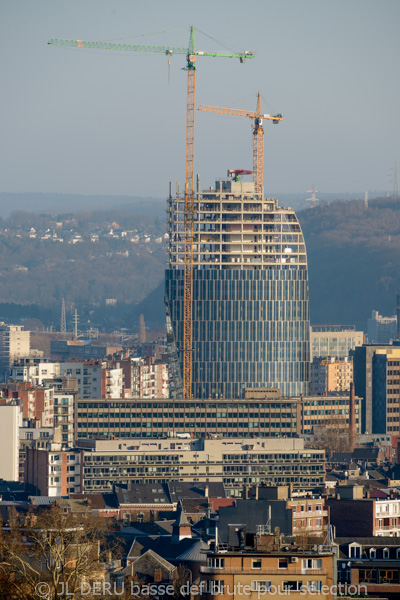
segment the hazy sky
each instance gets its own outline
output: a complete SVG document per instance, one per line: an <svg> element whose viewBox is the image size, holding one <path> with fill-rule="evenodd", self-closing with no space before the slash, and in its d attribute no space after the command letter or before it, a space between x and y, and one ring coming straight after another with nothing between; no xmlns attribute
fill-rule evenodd
<svg viewBox="0 0 400 600"><path fill-rule="evenodd" d="M256 58L241 65L237 59L198 58L196 106L201 103L254 110L258 90L262 91L264 112L283 112L285 120L277 126L265 121L265 154L264 177L266 194L307 191L313 184L322 192L392 191L395 160L399 160L400 177L399 63L400 0L204 0L197 2L182 0L4 0L0 3L1 109L0 192L46 192L167 196L169 180L184 182L185 160L186 77L184 56L173 56L168 84L167 58L163 55L78 49L46 45L51 37L100 41L108 40L187 47L191 23L196 27L196 49L224 51L224 44L235 50L255 50ZM252 168L251 119L196 112L195 172L200 174L202 187L210 186L229 169Z"/></svg>

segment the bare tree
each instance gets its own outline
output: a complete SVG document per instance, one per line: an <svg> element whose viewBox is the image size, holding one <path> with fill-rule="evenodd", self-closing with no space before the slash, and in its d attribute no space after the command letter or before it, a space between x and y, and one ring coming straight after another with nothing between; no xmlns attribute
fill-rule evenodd
<svg viewBox="0 0 400 600"><path fill-rule="evenodd" d="M42 597L74 600L79 597L82 582L100 581L104 580L105 572L104 564L109 558L110 552L118 550L115 546L111 548L108 542L106 521L88 514L77 514L66 512L62 507L55 505L37 513L31 512L21 518L15 515L10 519L7 527L3 526L0 531L0 575L8 591L7 600L15 599L28 600L32 597Z"/></svg>

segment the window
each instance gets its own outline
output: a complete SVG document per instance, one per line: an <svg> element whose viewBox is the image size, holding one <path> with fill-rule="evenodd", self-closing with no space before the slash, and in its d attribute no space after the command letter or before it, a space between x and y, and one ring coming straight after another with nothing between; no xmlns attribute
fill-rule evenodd
<svg viewBox="0 0 400 600"><path fill-rule="evenodd" d="M322 582L320 581L309 581L307 585L307 590L310 592L321 592L322 586Z"/></svg>
<svg viewBox="0 0 400 600"><path fill-rule="evenodd" d="M375 559L376 557L376 550L375 548L371 548L369 552L369 555L370 559Z"/></svg>
<svg viewBox="0 0 400 600"><path fill-rule="evenodd" d="M286 558L282 558L278 559L278 568L281 569L287 569L288 567L288 559Z"/></svg>
<svg viewBox="0 0 400 600"><path fill-rule="evenodd" d="M251 591L255 591L263 593L265 593L270 590L271 586L271 581L257 580L252 580L251 583Z"/></svg>
<svg viewBox="0 0 400 600"><path fill-rule="evenodd" d="M303 569L303 571L310 569L314 570L318 570L322 568L322 559L303 559L302 563Z"/></svg>
<svg viewBox="0 0 400 600"><path fill-rule="evenodd" d="M283 584L283 590L288 591L301 591L302 587L302 581L300 580L295 580L293 581L284 581Z"/></svg>
<svg viewBox="0 0 400 600"><path fill-rule="evenodd" d="M252 569L261 569L262 565L262 563L261 559L252 559Z"/></svg>
<svg viewBox="0 0 400 600"><path fill-rule="evenodd" d="M215 581L208 581L209 585L207 591L207 592L213 596L216 596L224 593L224 581L222 580L219 580Z"/></svg>
<svg viewBox="0 0 400 600"><path fill-rule="evenodd" d="M383 557L384 559L388 559L390 556L390 552L388 548L384 548L383 551Z"/></svg>
<svg viewBox="0 0 400 600"><path fill-rule="evenodd" d="M361 558L361 547L357 545L352 545L349 547L350 557L353 558Z"/></svg>
<svg viewBox="0 0 400 600"><path fill-rule="evenodd" d="M225 559L223 558L208 558L207 566L216 569L223 569L225 565Z"/></svg>

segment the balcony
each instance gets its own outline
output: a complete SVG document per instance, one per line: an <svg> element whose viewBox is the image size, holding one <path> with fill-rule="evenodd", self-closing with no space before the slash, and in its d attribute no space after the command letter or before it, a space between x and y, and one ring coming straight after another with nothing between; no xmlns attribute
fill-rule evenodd
<svg viewBox="0 0 400 600"><path fill-rule="evenodd" d="M268 575L282 575L286 576L307 574L308 575L319 575L317 576L327 575L327 569L303 569L300 567L292 568L290 562L289 563L288 568L275 569L267 568L255 569L250 567L239 568L235 568L227 566L223 567L218 567L200 566L200 572L206 574L215 574L222 573L226 574L231 573L240 573L256 577ZM290 561L290 557L288 557L289 561Z"/></svg>

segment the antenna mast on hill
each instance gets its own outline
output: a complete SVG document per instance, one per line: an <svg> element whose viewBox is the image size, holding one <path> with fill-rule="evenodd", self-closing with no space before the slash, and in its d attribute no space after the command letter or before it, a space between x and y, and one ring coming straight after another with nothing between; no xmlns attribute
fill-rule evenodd
<svg viewBox="0 0 400 600"><path fill-rule="evenodd" d="M394 194L393 192L394 201L397 201L399 197L398 190L398 182L397 165L397 161L395 162L394 173Z"/></svg>
<svg viewBox="0 0 400 600"><path fill-rule="evenodd" d="M62 301L61 320L60 332L65 334L67 330L66 329L66 315L65 304L65 300L63 297Z"/></svg>
<svg viewBox="0 0 400 600"><path fill-rule="evenodd" d="M315 190L315 186L313 185L311 190L307 190L307 193L311 193L311 197L306 199L306 202L311 202L311 208L315 208L317 200L318 202L319 200L320 199L316 198L316 193L318 193L318 190Z"/></svg>

